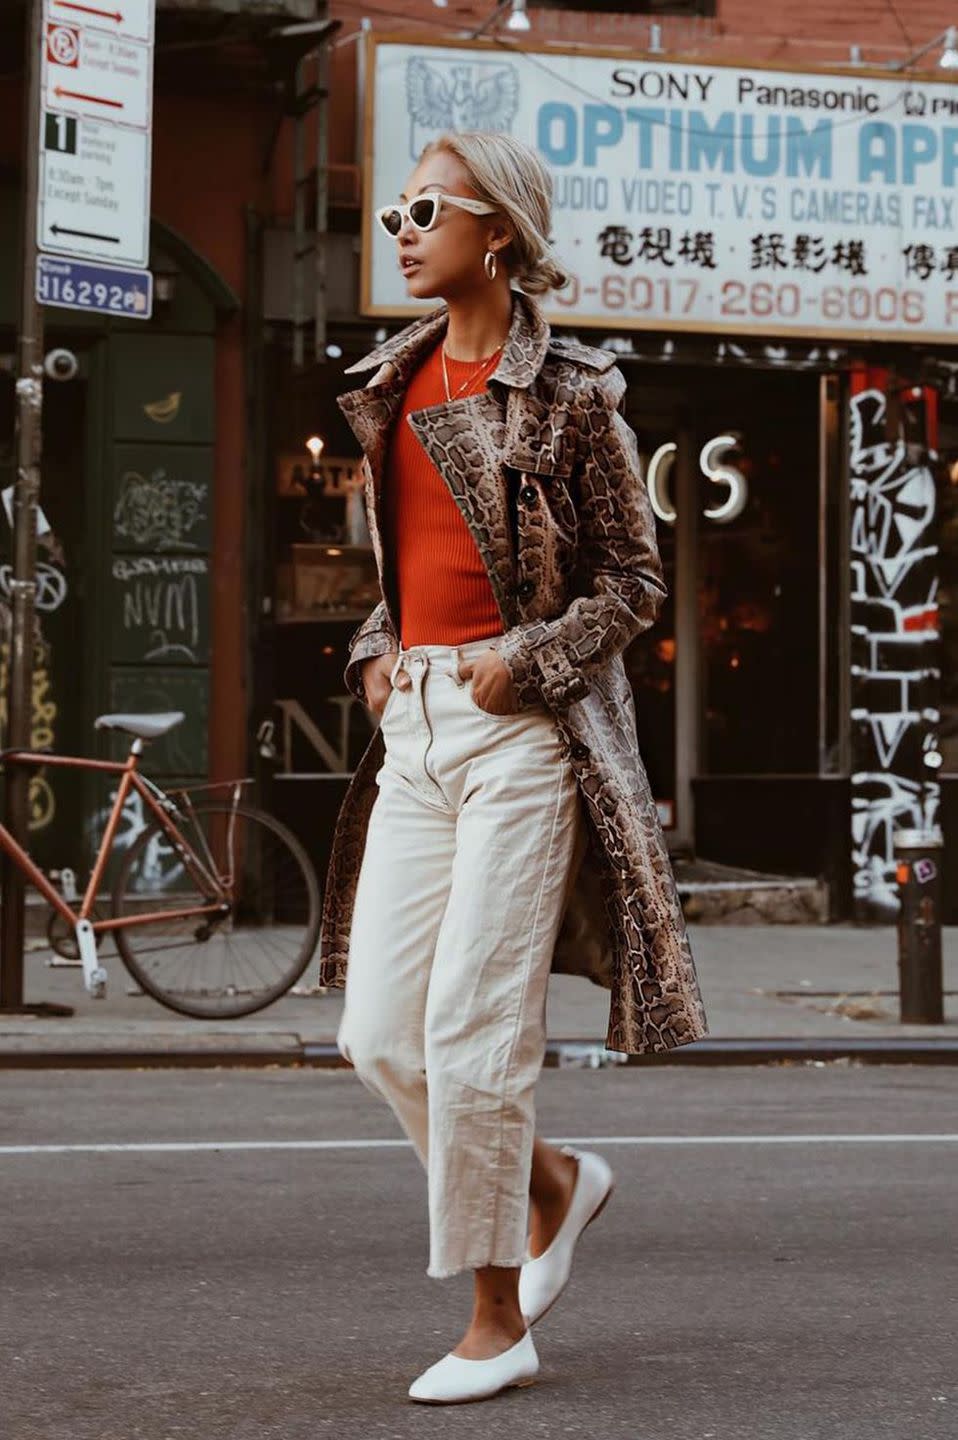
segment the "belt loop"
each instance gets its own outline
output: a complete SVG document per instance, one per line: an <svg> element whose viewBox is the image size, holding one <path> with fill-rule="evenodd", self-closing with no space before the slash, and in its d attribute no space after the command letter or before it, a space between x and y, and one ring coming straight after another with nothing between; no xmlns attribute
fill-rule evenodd
<svg viewBox="0 0 958 1440"><path fill-rule="evenodd" d="M461 688L465 683L465 678L460 675L461 647L454 644L451 648L451 653L452 675L457 685Z"/></svg>

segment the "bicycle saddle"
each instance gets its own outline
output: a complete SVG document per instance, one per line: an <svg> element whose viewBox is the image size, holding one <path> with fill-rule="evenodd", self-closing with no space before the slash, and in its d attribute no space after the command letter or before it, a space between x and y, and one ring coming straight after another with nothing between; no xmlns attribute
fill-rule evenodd
<svg viewBox="0 0 958 1440"><path fill-rule="evenodd" d="M185 717L185 712L165 712L153 714L116 713L101 715L95 719L94 729L106 728L125 732L142 739L153 739L165 734L181 722Z"/></svg>

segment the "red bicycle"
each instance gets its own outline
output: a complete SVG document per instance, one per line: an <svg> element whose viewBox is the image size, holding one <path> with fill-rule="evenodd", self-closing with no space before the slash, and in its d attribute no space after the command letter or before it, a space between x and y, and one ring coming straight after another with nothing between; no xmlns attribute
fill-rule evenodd
<svg viewBox="0 0 958 1440"><path fill-rule="evenodd" d="M95 725L134 736L125 762L115 762L17 749L0 752L3 764L83 769L117 775L119 779L87 886L78 907L71 906L4 826L0 825L0 847L52 907L48 933L52 948L62 957L81 960L86 990L99 999L106 994L107 972L100 960L98 939L110 934L128 971L142 989L173 1011L198 1018L233 1018L259 1011L288 990L301 976L316 949L320 923L320 893L315 871L303 846L285 825L241 799L250 779L185 786L165 792L137 768L145 745L170 731L185 718L181 711L158 714L109 714L98 717ZM97 900L111 854L116 850L124 808L134 795L150 819L123 852L112 893L112 915L98 912Z"/></svg>

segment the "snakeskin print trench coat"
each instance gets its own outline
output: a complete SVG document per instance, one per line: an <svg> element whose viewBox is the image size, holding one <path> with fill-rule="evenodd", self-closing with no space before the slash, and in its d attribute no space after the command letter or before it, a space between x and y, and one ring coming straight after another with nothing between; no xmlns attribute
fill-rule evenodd
<svg viewBox="0 0 958 1440"><path fill-rule="evenodd" d="M502 619L504 638L495 645L510 670L520 705L544 702L552 711L577 778L589 842L562 921L551 969L586 976L611 991L606 1048L627 1053L663 1051L700 1039L708 1029L670 861L637 743L634 703L622 660L625 645L654 622L666 593L648 497L640 471L634 434L618 411L627 383L612 354L551 333L534 299L515 291L511 329L487 391L415 411L407 420L451 490L485 563ZM376 371L365 386L337 399L362 448L367 517L381 584L382 601L352 637L344 682L366 704L360 666L365 659L397 648L395 579L382 540L381 483L390 429L399 411L409 375L446 328L446 308L442 306L415 320L346 371ZM377 727L351 779L338 816L327 879L320 944L321 984L344 986L354 896L384 743Z"/></svg>

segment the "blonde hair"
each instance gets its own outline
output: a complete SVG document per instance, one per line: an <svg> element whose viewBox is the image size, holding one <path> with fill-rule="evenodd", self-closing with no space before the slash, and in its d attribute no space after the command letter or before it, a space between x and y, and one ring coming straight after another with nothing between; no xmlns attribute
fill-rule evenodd
<svg viewBox="0 0 958 1440"><path fill-rule="evenodd" d="M479 198L492 205L511 222L514 234L504 253L511 277L525 293L536 296L569 284L569 276L546 238L551 225L553 187L551 175L537 152L506 132L469 131L465 132L445 132L424 147L419 161L437 150L444 150L456 156L467 171L469 182Z"/></svg>

